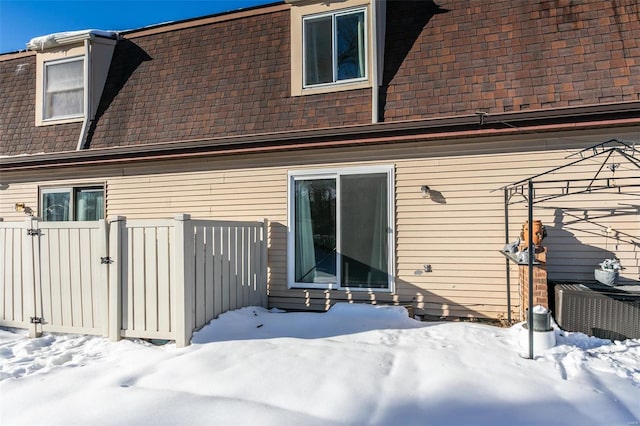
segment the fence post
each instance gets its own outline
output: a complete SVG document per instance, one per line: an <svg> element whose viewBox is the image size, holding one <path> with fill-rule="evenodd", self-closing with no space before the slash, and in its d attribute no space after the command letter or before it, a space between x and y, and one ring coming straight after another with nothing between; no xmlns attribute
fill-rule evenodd
<svg viewBox="0 0 640 426"><path fill-rule="evenodd" d="M175 334L176 347L181 348L189 345L192 336L194 325L194 243L193 228L190 214L180 214L175 216L174 233L174 249L175 269L174 267L176 289L175 296L176 306L174 330Z"/></svg>
<svg viewBox="0 0 640 426"><path fill-rule="evenodd" d="M25 296L28 295L28 299L24 305L28 307L30 314L28 317L29 323L28 327L29 337L32 338L39 337L42 333L37 327L40 315L38 307L37 287L40 283L40 268L39 245L39 235L31 230L38 230L38 217L28 217L25 221L25 227L23 235L23 241L26 248L21 254L27 254L28 258L22 260L22 264L27 267L22 269L24 274L23 281L23 288L26 289Z"/></svg>
<svg viewBox="0 0 640 426"><path fill-rule="evenodd" d="M102 332L102 336L109 337L109 281L110 263L103 264L102 257L105 256L109 259L109 224L107 219L106 219L100 221L99 234L100 241L97 242L98 252L101 258L99 271L97 281L99 291L98 304L96 307L98 311L98 316L101 326Z"/></svg>
<svg viewBox="0 0 640 426"><path fill-rule="evenodd" d="M267 291L268 281L268 275L267 271L268 267L268 250L269 228L269 221L267 217L263 219L262 233L261 256L261 267L260 265L261 273L261 283L260 281L261 289L261 302L263 307L268 308L268 295Z"/></svg>
<svg viewBox="0 0 640 426"><path fill-rule="evenodd" d="M108 267L109 272L108 277L109 283L108 306L106 310L108 313L108 334L109 340L114 342L121 339L122 317L122 264L123 266L122 256L123 252L122 247L122 237L126 222L126 217L122 216L113 216L108 219L109 226L108 249L109 264Z"/></svg>

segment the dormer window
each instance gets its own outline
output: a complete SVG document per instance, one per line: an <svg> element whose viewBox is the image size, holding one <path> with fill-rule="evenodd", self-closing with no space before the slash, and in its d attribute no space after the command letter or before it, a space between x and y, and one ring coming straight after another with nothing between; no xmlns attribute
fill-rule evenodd
<svg viewBox="0 0 640 426"><path fill-rule="evenodd" d="M311 16L303 18L304 80L304 87L362 80L367 78L367 42L365 9L351 10Z"/></svg>
<svg viewBox="0 0 640 426"><path fill-rule="evenodd" d="M65 32L37 37L27 43L27 48L36 52L36 69L35 126L43 126L79 122L83 122L82 131L87 128L86 123L94 118L107 77L114 49L117 42L117 33L95 30L80 30L82 31ZM82 149L83 134L79 134L78 149Z"/></svg>
<svg viewBox="0 0 640 426"><path fill-rule="evenodd" d="M375 0L347 0L335 1L313 0L284 0L291 4L291 96L300 96L322 94L370 88L374 82L373 63L375 59L372 37L377 31L372 20L376 15L372 12L376 4Z"/></svg>
<svg viewBox="0 0 640 426"><path fill-rule="evenodd" d="M84 61L83 57L75 57L75 58L53 61L44 62L44 89L43 118L44 120L80 117L84 115Z"/></svg>

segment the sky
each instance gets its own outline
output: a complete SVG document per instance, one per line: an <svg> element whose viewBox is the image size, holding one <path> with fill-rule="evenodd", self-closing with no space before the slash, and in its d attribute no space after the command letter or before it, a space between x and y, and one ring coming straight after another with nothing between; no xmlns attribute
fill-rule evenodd
<svg viewBox="0 0 640 426"><path fill-rule="evenodd" d="M88 0L65 1L49 0L0 0L0 53L7 53L25 49L27 42L33 38L58 32L92 29L110 31L119 31L138 28L165 22L187 19L264 4L273 3L277 0L204 0L166 1L160 0L110 1Z"/></svg>
<svg viewBox="0 0 640 426"><path fill-rule="evenodd" d="M403 307L339 303L325 313L289 313L252 306L223 314L193 335L191 346L178 349L173 342L158 346L138 339L113 342L101 337L49 334L30 340L25 330L0 329L0 424L7 425L267 425L422 425L525 426L529 425L580 426L625 426L640 425L640 338L614 342L556 328L548 332L556 343L537 349L534 359L527 359L526 330L519 324L506 328L471 322L421 322L410 318Z"/></svg>

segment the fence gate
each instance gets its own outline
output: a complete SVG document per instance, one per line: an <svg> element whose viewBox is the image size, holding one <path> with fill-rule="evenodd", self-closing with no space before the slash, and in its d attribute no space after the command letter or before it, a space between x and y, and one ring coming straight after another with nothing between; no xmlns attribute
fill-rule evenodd
<svg viewBox="0 0 640 426"><path fill-rule="evenodd" d="M36 298L36 317L42 321L42 331L82 333L101 335L105 333L108 299L108 264L100 262L107 252L105 221L89 222L39 222L35 221L38 227L33 238Z"/></svg>

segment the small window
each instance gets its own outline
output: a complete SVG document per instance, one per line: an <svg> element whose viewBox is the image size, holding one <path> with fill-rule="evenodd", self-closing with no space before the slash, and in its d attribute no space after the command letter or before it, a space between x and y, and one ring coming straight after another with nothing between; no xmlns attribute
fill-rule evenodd
<svg viewBox="0 0 640 426"><path fill-rule="evenodd" d="M59 188L43 189L41 192L41 217L43 221L92 221L99 220L104 218L104 189L101 187L85 187L83 188Z"/></svg>
<svg viewBox="0 0 640 426"><path fill-rule="evenodd" d="M44 64L44 88L43 119L46 120L77 117L84 115L84 58L76 58L54 61L49 61Z"/></svg>
<svg viewBox="0 0 640 426"><path fill-rule="evenodd" d="M392 169L388 167L362 169L349 169L318 173L295 172L290 175L289 233L289 271L290 287L317 288L341 288L375 290L390 290L393 282L393 243L392 226L393 222L392 195Z"/></svg>
<svg viewBox="0 0 640 426"><path fill-rule="evenodd" d="M310 87L320 85L362 80L367 78L367 65L365 11L364 9L353 10L307 17L303 19L304 79L304 87Z"/></svg>

